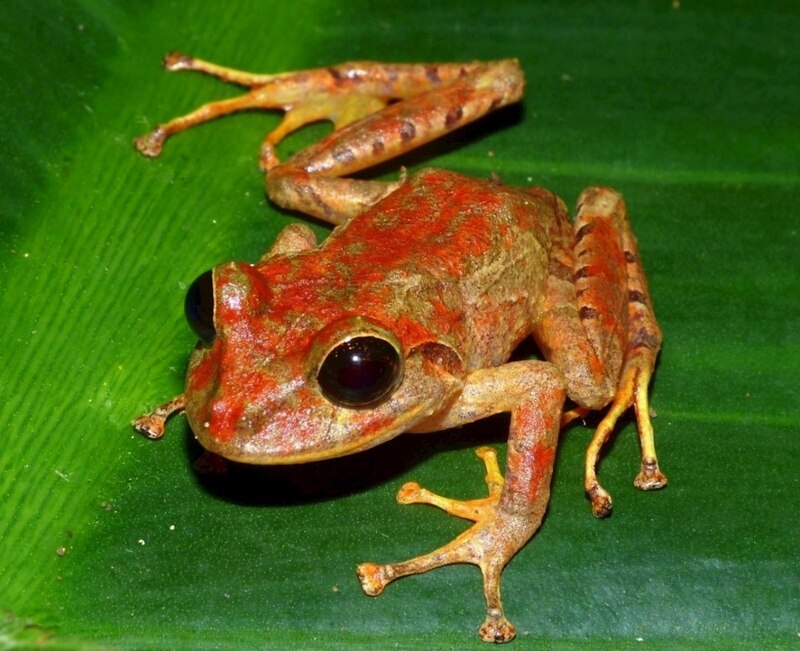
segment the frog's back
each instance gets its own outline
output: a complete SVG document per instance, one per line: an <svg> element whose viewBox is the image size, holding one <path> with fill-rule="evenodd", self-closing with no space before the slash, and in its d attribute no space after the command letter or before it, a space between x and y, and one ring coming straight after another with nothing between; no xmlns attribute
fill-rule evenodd
<svg viewBox="0 0 800 651"><path fill-rule="evenodd" d="M456 349L469 369L502 363L521 339L530 334L547 277L550 243L563 217L563 206L554 194L543 190L519 190L495 181L483 181L440 170L426 170L410 178L401 188L344 227L337 230L320 251L341 284L351 286L349 309L382 320L387 326L399 328L398 336L410 347L432 336Z"/></svg>

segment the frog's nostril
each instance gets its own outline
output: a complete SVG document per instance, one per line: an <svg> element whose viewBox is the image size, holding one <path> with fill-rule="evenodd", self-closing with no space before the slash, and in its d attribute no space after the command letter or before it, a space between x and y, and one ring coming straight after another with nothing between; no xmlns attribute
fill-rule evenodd
<svg viewBox="0 0 800 651"><path fill-rule="evenodd" d="M212 270L208 270L196 278L187 291L184 306L186 319L192 329L202 342L208 345L212 343L216 333L214 325L214 304L213 275Z"/></svg>

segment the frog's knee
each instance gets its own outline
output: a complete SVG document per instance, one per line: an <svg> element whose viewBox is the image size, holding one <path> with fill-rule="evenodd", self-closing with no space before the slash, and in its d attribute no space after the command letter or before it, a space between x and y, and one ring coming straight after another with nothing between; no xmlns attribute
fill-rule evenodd
<svg viewBox="0 0 800 651"><path fill-rule="evenodd" d="M616 392L616 386L608 377L599 382L592 378L588 378L580 376L567 377L567 393L570 399L581 407L593 410L598 410L603 408L609 404L614 397Z"/></svg>
<svg viewBox="0 0 800 651"><path fill-rule="evenodd" d="M291 171L287 171L281 166L270 170L266 175L265 180L265 190L270 199L276 204L286 208L294 208L298 203L298 183L292 176Z"/></svg>

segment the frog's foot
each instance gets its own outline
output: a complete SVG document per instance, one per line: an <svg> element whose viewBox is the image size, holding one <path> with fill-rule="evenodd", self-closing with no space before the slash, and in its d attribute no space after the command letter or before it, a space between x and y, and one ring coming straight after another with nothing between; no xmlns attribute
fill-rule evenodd
<svg viewBox="0 0 800 651"><path fill-rule="evenodd" d="M335 131L366 116L381 110L386 106L386 101L377 97L359 95L327 96L327 94L309 98L290 107L285 107L286 111L280 124L266 136L261 145L259 163L262 172L267 172L281 163L274 148L289 134L308 124L325 120L332 121Z"/></svg>
<svg viewBox="0 0 800 651"><path fill-rule="evenodd" d="M487 513L496 505L503 487L504 480L498 466L496 453L492 448L482 447L476 450L476 455L483 460L486 470L485 480L489 493L488 497L472 500L457 500L441 496L422 488L415 482L408 482L399 489L396 500L401 504L428 504L439 508L452 515L476 522L487 517Z"/></svg>
<svg viewBox="0 0 800 651"><path fill-rule="evenodd" d="M185 404L184 396L180 395L167 402L159 406L155 409L134 419L131 423L135 430L154 440L162 438L165 431L166 420L173 414L184 410Z"/></svg>
<svg viewBox="0 0 800 651"><path fill-rule="evenodd" d="M156 157L161 153L165 140L170 136L197 125L231 113L249 110L284 110L285 114L280 124L265 139L261 152L261 166L265 171L279 164L274 147L288 134L309 123L325 120L330 120L339 129L385 107L391 97L358 87L359 75L364 75L363 66L355 63L303 71L274 74L256 74L221 66L174 51L164 58L164 67L171 71L198 71L228 82L248 87L250 91L237 97L205 104L193 111L164 123L134 140L135 147L145 156Z"/></svg>
<svg viewBox="0 0 800 651"><path fill-rule="evenodd" d="M516 635L515 628L504 615L500 598L500 577L503 567L532 534L531 528L525 517L517 517L501 513L497 508L504 481L498 466L496 453L490 448L483 447L476 451L486 466L486 480L489 494L486 498L464 501L442 497L420 487L415 483L407 483L400 490L396 499L402 504L421 503L436 506L453 515L473 521L474 525L451 542L432 552L404 562L383 565L364 563L358 566L357 572L365 594L378 596L391 581L404 576L422 573L448 564L465 563L477 565L482 572L487 610L486 618L478 632L483 641L499 643L511 641Z"/></svg>
<svg viewBox="0 0 800 651"><path fill-rule="evenodd" d="M593 514L598 517L607 517L612 511L612 500L610 495L600 484L597 478L596 469L601 449L610 436L620 416L633 405L635 411L642 453L640 470L633 482L635 487L644 490L654 490L662 488L668 484L667 478L659 468L654 445L654 435L650 415L648 392L648 386L652 372L653 361L649 353L639 354L635 353L624 364L618 391L605 416L601 421L587 450L585 464L585 489L590 500Z"/></svg>

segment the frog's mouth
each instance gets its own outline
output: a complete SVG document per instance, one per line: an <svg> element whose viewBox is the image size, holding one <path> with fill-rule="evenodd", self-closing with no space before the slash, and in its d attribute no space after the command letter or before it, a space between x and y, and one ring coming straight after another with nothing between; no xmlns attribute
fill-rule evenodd
<svg viewBox="0 0 800 651"><path fill-rule="evenodd" d="M209 409L197 412L187 407L187 416L196 438L205 449L231 460L244 463L270 465L303 463L338 457L358 452L380 444L410 429L431 411L426 401L409 404L404 400L392 400L404 408L398 414L389 409L358 410L335 407L323 399L313 409L281 410L274 412L268 417L243 413L231 426L222 422L230 416L223 404L211 403Z"/></svg>
<svg viewBox="0 0 800 651"><path fill-rule="evenodd" d="M249 429L249 425L243 423L232 436L222 437L208 419L196 424L190 414L189 420L196 437L203 447L212 452L233 461L252 464L267 465L299 464L338 457L358 452L380 444L410 429L426 410L426 405L418 404L402 414L390 419L382 418L375 414L363 419L338 418L332 413L327 419L322 415L305 418L300 414L282 415L258 430Z"/></svg>
<svg viewBox="0 0 800 651"><path fill-rule="evenodd" d="M186 413L195 436L204 448L229 460L246 463L267 465L304 463L342 456L368 449L411 429L438 411L457 387L455 377L422 372L423 360L413 354L406 362L406 376L394 393L383 403L365 408L351 408L335 405L327 399L314 381L295 378L260 394L250 388L226 394L216 381L192 391L192 385L187 386ZM247 394L246 402L240 398Z"/></svg>

